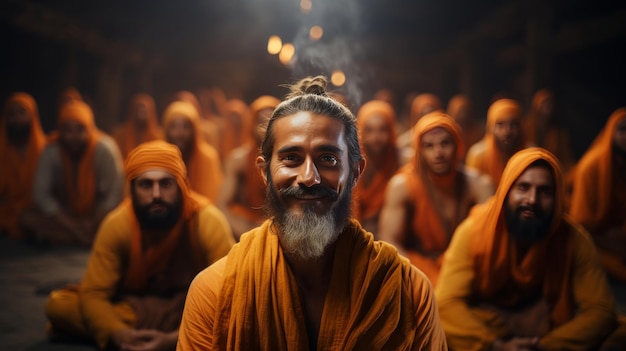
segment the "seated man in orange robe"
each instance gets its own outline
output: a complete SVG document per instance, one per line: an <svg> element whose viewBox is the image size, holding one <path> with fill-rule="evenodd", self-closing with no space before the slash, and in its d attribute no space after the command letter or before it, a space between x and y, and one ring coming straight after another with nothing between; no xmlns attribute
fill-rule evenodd
<svg viewBox="0 0 626 351"><path fill-rule="evenodd" d="M262 225L244 234L228 255L199 274L192 283L187 297L179 334L178 350L446 350L445 338L439 320L431 286L426 277L388 244L376 241L349 214L352 191L359 178L365 163L361 155L354 116L347 108L328 96L325 77L304 78L292 87L292 93L275 110L270 120L257 163L268 185L268 208L273 217Z"/></svg>
<svg viewBox="0 0 626 351"><path fill-rule="evenodd" d="M131 194L102 221L83 278L79 286L52 291L46 305L46 315L49 321L48 332L53 339L79 339L95 341L100 350L110 347L126 350L160 350L173 349L176 343L183 305L188 286L198 272L227 254L234 242L227 222L222 213L205 198L189 189L186 177L186 169L179 150L174 146L163 141L152 141L139 146L128 155L125 164L126 182Z"/></svg>
<svg viewBox="0 0 626 351"><path fill-rule="evenodd" d="M464 148L461 130L457 123L449 116L439 112L433 112L421 118L413 130L415 156L410 164L406 165L390 180L385 193L385 200L379 223L379 238L392 244L416 266L426 274L436 287L441 264L442 254L447 248L455 228L467 215L471 207L488 199L494 193L494 188L488 177L459 168L459 160L463 158Z"/></svg>
<svg viewBox="0 0 626 351"><path fill-rule="evenodd" d="M514 100L510 99L500 99L492 103L487 113L486 131L482 140L470 147L467 154L465 163L468 168L473 168L483 174L489 175L495 186L499 184L502 172L508 160L512 155L526 146L526 144L521 125L522 120L521 109L520 105Z"/></svg>
<svg viewBox="0 0 626 351"><path fill-rule="evenodd" d="M122 123L114 128L112 135L118 145L123 158L125 158L131 150L141 143L159 139L163 139L163 134L158 121L155 103L153 98L149 95L145 94L136 94L132 99L129 108L127 119Z"/></svg>
<svg viewBox="0 0 626 351"><path fill-rule="evenodd" d="M200 194L206 197L215 203L218 193L223 181L223 173L220 159L217 150L206 142L200 135L199 117L197 109L191 104L187 102L177 101L170 104L165 110L162 123L165 131L166 140L175 145L181 150L186 167L191 189Z"/></svg>
<svg viewBox="0 0 626 351"><path fill-rule="evenodd" d="M66 103L61 107L58 123L58 129L42 152L39 159L33 187L33 195L34 209L24 213L21 220L25 228L35 242L90 246L100 222L109 211L119 204L123 195L123 169L121 156L114 140L97 129L91 108L84 102L75 100Z"/></svg>
<svg viewBox="0 0 626 351"><path fill-rule="evenodd" d="M359 134L359 138L367 164L355 189L356 210L355 217L365 229L377 236L379 215L383 205L385 189L389 180L395 173L399 167L399 156L396 144L396 119L395 112L390 104L384 101L372 100L361 107L357 115L357 126Z"/></svg>
<svg viewBox="0 0 626 351"><path fill-rule="evenodd" d="M574 157L571 148L569 134L563 124L568 121L557 120L555 95L549 89L540 89L534 95L529 113L524 120L524 136L528 144L534 146L544 148L553 153L559 160L562 166L563 172L566 176L574 164Z"/></svg>
<svg viewBox="0 0 626 351"><path fill-rule="evenodd" d="M279 100L272 96L262 96L253 101L250 107L254 122L249 131L253 134L248 143L233 150L225 162L225 180L219 196L218 205L225 214L233 230L236 240L244 233L261 224L267 217L263 209L265 198L265 186L256 166L256 160L265 130L266 123L275 107L279 104Z"/></svg>
<svg viewBox="0 0 626 351"><path fill-rule="evenodd" d="M573 219L585 227L591 234L600 254L600 258L609 275L622 282L626 282L626 108L622 107L614 112L610 117L604 128L576 166L573 175L573 189L569 212Z"/></svg>
<svg viewBox="0 0 626 351"><path fill-rule="evenodd" d="M0 118L0 235L6 235L12 238L18 238L22 236L18 220L24 210L32 205L32 193L33 181L39 156L45 145L46 138L41 126L36 102L30 94L18 92L11 95L6 102Z"/></svg>
<svg viewBox="0 0 626 351"><path fill-rule="evenodd" d="M487 202L475 208L467 219L459 225L445 254L436 294L442 323L451 349L456 351L475 350L595 350L617 327L614 300L592 242L583 228L565 217L563 179L558 160L544 148L529 148L516 153L508 162L495 195ZM599 350L621 350L619 340L611 339Z"/></svg>

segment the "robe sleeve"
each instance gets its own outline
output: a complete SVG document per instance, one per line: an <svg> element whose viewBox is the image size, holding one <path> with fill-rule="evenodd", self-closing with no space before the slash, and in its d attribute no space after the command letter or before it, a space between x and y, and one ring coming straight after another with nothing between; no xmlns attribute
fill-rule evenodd
<svg viewBox="0 0 626 351"><path fill-rule="evenodd" d="M540 340L540 347L545 350L586 350L595 348L615 327L616 319L614 300L593 244L589 236L580 230L573 230L574 235L573 242L575 248L573 274L572 280L575 303L577 308L577 314L572 320L554 329Z"/></svg>
<svg viewBox="0 0 626 351"><path fill-rule="evenodd" d="M410 274L411 278L411 285L413 288L413 300L416 307L415 314L415 319L418 324L412 350L447 350L446 338L438 314L434 293L432 286L425 275L414 266L412 266Z"/></svg>
<svg viewBox="0 0 626 351"><path fill-rule="evenodd" d="M106 346L113 331L128 327L127 325L115 311L111 301L119 285L121 277L120 273L123 269L122 257L126 256L121 252L130 248L130 229L123 220L122 211L115 210L105 218L96 236L88 262L86 271L82 280L79 291L79 299L80 307L88 329L102 349Z"/></svg>
<svg viewBox="0 0 626 351"><path fill-rule="evenodd" d="M186 300L179 332L177 347L177 351L200 350L211 350L213 339L213 331L215 311L219 295L224 278L224 271L227 258L224 257L198 274L192 282L190 286Z"/></svg>
<svg viewBox="0 0 626 351"><path fill-rule="evenodd" d="M199 237L205 251L206 257L206 261L210 265L218 260L228 254L235 241L229 224L224 214L213 205L210 205L205 207L200 214L199 219Z"/></svg>
<svg viewBox="0 0 626 351"><path fill-rule="evenodd" d="M436 292L441 322L451 349L466 350L487 350L498 336L495 330L490 328L473 313L468 303L471 293L471 285L474 278L473 261L470 250L471 237L473 233L470 229L472 222L471 218L461 223L454 234L449 247L444 256Z"/></svg>

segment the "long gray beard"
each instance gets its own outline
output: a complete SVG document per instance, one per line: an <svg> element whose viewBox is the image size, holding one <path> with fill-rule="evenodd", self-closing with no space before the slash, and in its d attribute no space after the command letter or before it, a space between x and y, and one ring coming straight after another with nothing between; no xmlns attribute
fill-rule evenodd
<svg viewBox="0 0 626 351"><path fill-rule="evenodd" d="M285 213L281 221L280 226L282 234L280 241L283 249L287 252L295 254L304 259L315 259L322 256L326 248L336 240L339 235L332 210L320 216L313 211L308 210L299 215L294 214L289 211Z"/></svg>

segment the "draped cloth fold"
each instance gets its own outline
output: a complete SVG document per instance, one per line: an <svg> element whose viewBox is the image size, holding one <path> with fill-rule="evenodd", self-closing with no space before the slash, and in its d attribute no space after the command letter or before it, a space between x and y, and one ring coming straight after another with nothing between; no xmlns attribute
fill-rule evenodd
<svg viewBox="0 0 626 351"><path fill-rule="evenodd" d="M407 260L397 255L397 251L387 243L373 241L371 234L365 234L357 221L351 221L339 236L334 257L335 264L324 306L317 346L318 350L379 350L384 349L407 350L412 347L418 325L414 314L415 308L406 282L411 266ZM259 228L242 236L240 243L234 246L229 255L224 274L224 284L217 304L214 328L214 350L245 350L249 349L276 350L298 350L309 349L304 315L296 281L284 256L277 237L272 231L272 223L269 219Z"/></svg>

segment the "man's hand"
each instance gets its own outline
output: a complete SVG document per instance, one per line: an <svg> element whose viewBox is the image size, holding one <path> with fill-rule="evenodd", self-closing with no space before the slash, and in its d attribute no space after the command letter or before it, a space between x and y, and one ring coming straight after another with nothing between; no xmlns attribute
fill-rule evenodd
<svg viewBox="0 0 626 351"><path fill-rule="evenodd" d="M167 333L156 330L140 329L142 330L124 329L114 333L113 338L114 342L119 346L121 351L161 351L172 350L175 348L177 339L177 331L169 333Z"/></svg>
<svg viewBox="0 0 626 351"><path fill-rule="evenodd" d="M492 344L491 351L529 351L538 350L539 338L537 337L516 337L506 342L498 339Z"/></svg>

